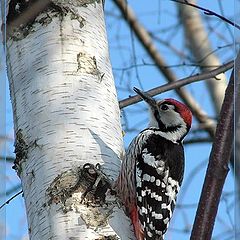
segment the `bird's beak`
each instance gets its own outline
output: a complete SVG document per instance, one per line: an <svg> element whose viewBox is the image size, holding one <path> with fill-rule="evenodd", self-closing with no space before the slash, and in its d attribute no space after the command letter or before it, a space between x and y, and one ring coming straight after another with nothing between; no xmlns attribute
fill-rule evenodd
<svg viewBox="0 0 240 240"><path fill-rule="evenodd" d="M149 104L150 107L155 109L156 107L156 101L151 97L147 94L138 89L139 88L134 87L133 89L145 102Z"/></svg>

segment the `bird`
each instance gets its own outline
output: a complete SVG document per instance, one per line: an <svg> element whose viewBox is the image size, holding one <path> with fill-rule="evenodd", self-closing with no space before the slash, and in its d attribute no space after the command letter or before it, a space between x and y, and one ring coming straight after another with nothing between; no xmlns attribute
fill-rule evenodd
<svg viewBox="0 0 240 240"><path fill-rule="evenodd" d="M138 240L163 240L166 232L176 204L177 195L180 189L183 180L185 159L184 155L183 140L191 128L192 118L192 113L186 105L172 98L157 101L146 93L137 88L132 88L147 104L149 108L150 116L149 126L138 134L131 142L122 161L119 175L116 184L116 192L124 206L127 214L130 218L132 222L135 235Z"/></svg>

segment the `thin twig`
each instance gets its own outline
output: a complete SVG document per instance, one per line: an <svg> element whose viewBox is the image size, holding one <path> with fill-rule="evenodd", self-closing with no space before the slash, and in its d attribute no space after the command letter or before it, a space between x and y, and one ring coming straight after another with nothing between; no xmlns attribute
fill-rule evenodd
<svg viewBox="0 0 240 240"><path fill-rule="evenodd" d="M207 143L212 143L212 138L207 137L205 138L194 138L188 139L184 141L184 145L188 144L192 144Z"/></svg>
<svg viewBox="0 0 240 240"><path fill-rule="evenodd" d="M11 156L3 157L5 156L0 156L0 161L6 160L8 162L12 162L13 163L15 159L15 157L9 157Z"/></svg>
<svg viewBox="0 0 240 240"><path fill-rule="evenodd" d="M147 51L150 56L156 63L157 66L163 74L169 81L173 81L177 79L176 78L175 74L170 70L162 66L166 66L165 60L163 58L159 53L156 47L152 41L152 39L150 35L144 27L140 24L133 11L130 7L125 0L113 0L113 3L114 2L121 12L124 18L131 28L143 46Z"/></svg>
<svg viewBox="0 0 240 240"><path fill-rule="evenodd" d="M0 206L0 209L4 207L6 205L10 203L10 201L11 201L15 198L22 193L23 193L23 190L20 191L7 200L7 201Z"/></svg>
<svg viewBox="0 0 240 240"><path fill-rule="evenodd" d="M234 60L229 62L213 70L185 78L182 79L171 83L165 84L159 87L154 88L146 92L149 96L154 96L158 94L184 86L191 83L203 80L207 80L214 77L219 74L224 72L232 68L234 64ZM121 109L141 101L143 100L137 95L124 99L118 102Z"/></svg>
<svg viewBox="0 0 240 240"><path fill-rule="evenodd" d="M239 29L240 29L240 26L237 24L217 13L208 9L201 7L192 3L190 3L186 0L182 1L178 0L171 0L169 1L175 2L186 5L202 10L206 15L215 16L231 25Z"/></svg>
<svg viewBox="0 0 240 240"><path fill-rule="evenodd" d="M186 209L189 208L193 209L197 207L197 203L190 203L188 204L176 204L176 208L182 209Z"/></svg>

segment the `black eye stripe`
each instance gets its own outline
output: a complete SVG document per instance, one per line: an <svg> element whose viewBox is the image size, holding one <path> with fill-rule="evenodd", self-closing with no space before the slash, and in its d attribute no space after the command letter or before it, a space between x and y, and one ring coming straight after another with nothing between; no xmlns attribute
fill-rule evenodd
<svg viewBox="0 0 240 240"><path fill-rule="evenodd" d="M155 119L159 122L161 121L160 118L159 113L156 109L154 112Z"/></svg>

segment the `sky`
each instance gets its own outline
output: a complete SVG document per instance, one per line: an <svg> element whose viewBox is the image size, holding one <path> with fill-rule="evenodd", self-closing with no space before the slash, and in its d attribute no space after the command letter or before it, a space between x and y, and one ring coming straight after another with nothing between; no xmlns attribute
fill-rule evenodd
<svg viewBox="0 0 240 240"><path fill-rule="evenodd" d="M125 91L135 86L147 90L165 83L162 75L158 72L154 66L146 66L131 70L122 71L122 67L127 67L137 63L140 64L144 61L151 63L140 43L134 37L125 22L119 19L119 12L111 1L107 0L105 5L106 17L106 24L108 36L110 54L119 100L127 97L134 92ZM193 205L197 203L199 199L201 187L203 183L208 158L211 148L211 144L197 144L185 147L186 162L185 171L185 177L182 190L178 200L181 204L189 205ZM169 26L174 23L176 16L176 11L173 4L168 1L159 1L153 0L150 6L146 6L146 1L140 0L136 1L128 1L138 16L141 23L148 29L155 31L160 31L165 25ZM15 199L5 208L6 212L6 231L7 235L6 240L17 240L26 239L27 233L27 226L26 217L24 211L24 199L20 196ZM6 99L6 105L2 104L0 108L1 117L5 111L6 116L6 120L5 128L1 127L1 135L6 134L10 140L7 143L7 148L6 152L7 156L14 156L13 151L13 125L11 105L7 83L2 46L0 43L0 55L1 59L0 64L1 99ZM220 236L223 231L232 230L234 210L231 204L233 200L226 196L234 191L234 186L233 175L229 172L225 185L223 198L226 198L220 203L219 215L214 232L214 236ZM127 113L130 128L136 126L134 130L127 133L124 138L124 142L126 147L137 133L147 126L147 121L148 117L146 107L143 103L139 103L135 106L129 107L122 114L122 119L123 129L126 125L123 115ZM193 221L196 209L192 209L176 210L169 229L174 229L167 234L167 240L178 239L183 240L188 239L188 235L176 230L184 224L188 233L190 229ZM200 83L186 87L201 103L201 105L210 116L214 116L211 100L205 96L206 88L204 84ZM8 190L19 184L19 180L15 173L11 168L11 164L6 164L6 189ZM220 4L215 0L210 1L200 0L199 5L206 6L210 9L220 12ZM234 9L233 1L222 1L225 16L232 16ZM182 69L176 68L175 71L179 78L185 77L193 73L197 73L198 69ZM175 44L183 48L186 42L180 42L183 33L176 28L175 40ZM216 39L213 34L209 36L215 48L216 47L223 45L221 38ZM170 91L157 97L160 98L171 97L178 98L174 92ZM174 65L179 63L178 59L173 58L169 55L168 64ZM168 50L160 45L158 45L163 55L168 55ZM234 54L229 52L222 57L226 60ZM134 47L136 56L134 56L129 57L133 52ZM230 38L226 32L225 34L226 41ZM197 126L195 119L194 121L193 128ZM0 217L5 213L0 210ZM0 190L3 185L0 181ZM239 0L234 3L238 5ZM131 59L136 58L136 62ZM229 76L230 72L226 74Z"/></svg>

